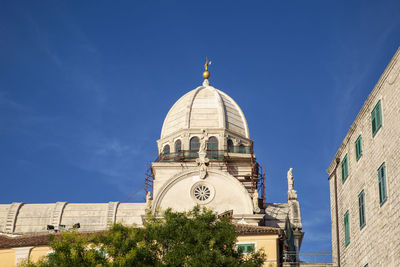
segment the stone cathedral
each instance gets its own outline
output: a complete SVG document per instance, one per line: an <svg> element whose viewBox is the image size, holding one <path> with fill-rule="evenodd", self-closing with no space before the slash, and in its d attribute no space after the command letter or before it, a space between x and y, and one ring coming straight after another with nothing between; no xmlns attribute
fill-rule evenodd
<svg viewBox="0 0 400 267"><path fill-rule="evenodd" d="M6 262L5 266L14 266L21 259L36 260L50 251L45 238L40 238L56 231L67 231L73 227L79 225L78 231L89 232L104 230L114 223L119 222L128 225L140 225L146 212L157 214L168 208L178 211L188 210L197 204L212 209L222 216L231 216L232 220L237 226L239 236L237 245L252 246L256 249L264 249L267 253L268 266L279 266L285 259L285 251L299 252L303 235L299 203L293 185L292 168L287 172L288 188L288 201L284 203L266 203L264 175L261 165L257 163L245 116L236 102L228 95L210 85L208 68L210 61L205 63L204 81L202 85L190 91L177 100L166 115L161 131L161 135L157 143L159 156L151 165L151 179L146 181L153 187L147 191L145 203L122 203L118 202L81 204L64 202L45 204L32 204L17 202L9 204L0 204L0 262Z"/></svg>

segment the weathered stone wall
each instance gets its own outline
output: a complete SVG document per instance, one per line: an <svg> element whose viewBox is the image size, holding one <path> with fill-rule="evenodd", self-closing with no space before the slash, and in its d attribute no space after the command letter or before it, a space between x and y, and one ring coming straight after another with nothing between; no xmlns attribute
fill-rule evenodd
<svg viewBox="0 0 400 267"><path fill-rule="evenodd" d="M72 203L62 202L43 204L27 204L15 202L11 204L4 204L0 205L0 232L11 233L48 233L47 225L53 225L57 231L60 225L65 225L66 228L71 228L74 224L79 223L80 225L79 231L91 231L104 230L114 223L121 222L126 225L142 225L142 218L145 214L145 203L121 203L117 202L101 203Z"/></svg>
<svg viewBox="0 0 400 267"><path fill-rule="evenodd" d="M342 185L341 162L337 168L338 214L340 257L342 266L363 266L367 263L371 266L400 266L400 133L400 48L388 66L363 106L331 164L327 172L331 175L336 165L335 158L339 157L341 161L347 153L348 161L349 175ZM333 262L337 259L336 215L335 210L334 185L335 178L333 174L330 180L332 227L332 242ZM383 162L386 166L387 201L381 206L379 199L378 170ZM376 134L372 137L371 120L371 112L379 100L381 101L382 117L382 126ZM358 195L363 189L365 193L365 209L366 225L360 230ZM344 214L349 209L350 219L350 243L345 247L344 222ZM355 142L360 134L362 138L362 156L356 161Z"/></svg>

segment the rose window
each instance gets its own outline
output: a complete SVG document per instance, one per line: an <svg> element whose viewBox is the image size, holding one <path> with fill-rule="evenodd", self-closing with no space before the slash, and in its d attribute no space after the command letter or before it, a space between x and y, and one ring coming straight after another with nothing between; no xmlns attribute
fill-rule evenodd
<svg viewBox="0 0 400 267"><path fill-rule="evenodd" d="M201 200L199 201L204 201L208 199L210 197L211 193L210 189L207 186L203 185L199 185L199 186L195 188L193 192L196 199Z"/></svg>

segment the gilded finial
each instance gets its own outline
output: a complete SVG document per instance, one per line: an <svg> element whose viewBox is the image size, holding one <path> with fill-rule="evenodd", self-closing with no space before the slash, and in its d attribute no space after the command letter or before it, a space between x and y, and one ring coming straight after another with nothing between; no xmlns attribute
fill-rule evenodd
<svg viewBox="0 0 400 267"><path fill-rule="evenodd" d="M204 79L208 79L210 76L210 74L208 70L208 66L211 65L211 61L208 60L206 56L206 62L204 66L205 70L203 73L203 77Z"/></svg>

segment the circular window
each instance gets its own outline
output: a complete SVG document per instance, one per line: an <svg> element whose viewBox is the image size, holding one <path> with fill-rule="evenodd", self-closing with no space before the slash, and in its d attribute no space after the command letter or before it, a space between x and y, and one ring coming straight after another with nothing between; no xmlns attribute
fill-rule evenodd
<svg viewBox="0 0 400 267"><path fill-rule="evenodd" d="M198 185L194 190L194 195L198 200L203 201L207 200L210 196L210 190L207 186L203 185Z"/></svg>
<svg viewBox="0 0 400 267"><path fill-rule="evenodd" d="M213 186L207 183L202 181L202 182L195 183L192 187L190 192L193 199L199 204L206 204L210 202L214 197L214 190Z"/></svg>

